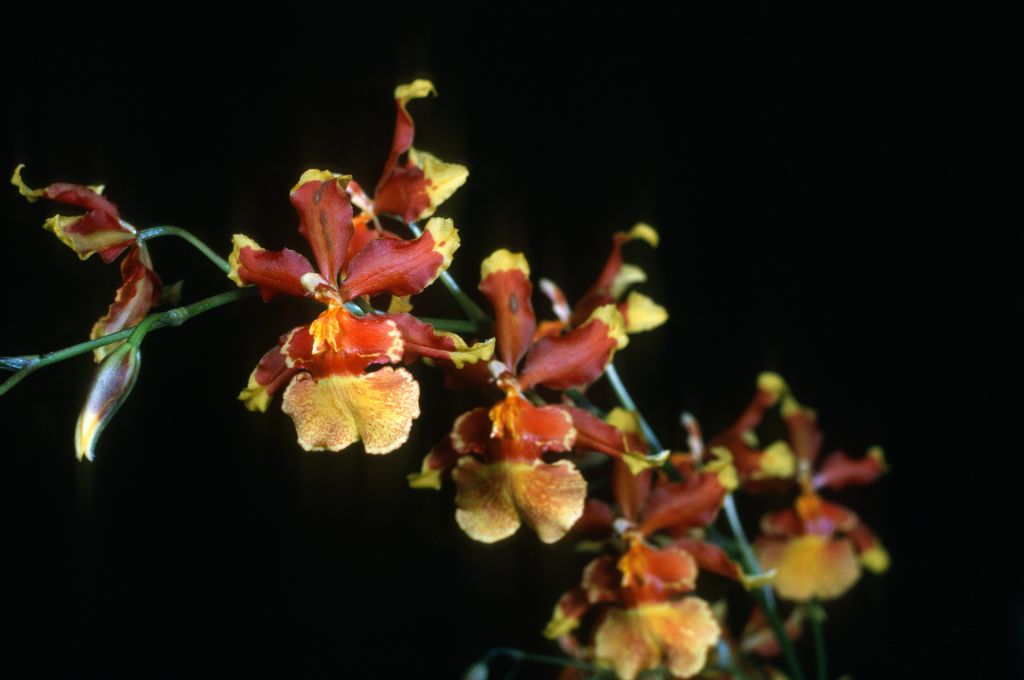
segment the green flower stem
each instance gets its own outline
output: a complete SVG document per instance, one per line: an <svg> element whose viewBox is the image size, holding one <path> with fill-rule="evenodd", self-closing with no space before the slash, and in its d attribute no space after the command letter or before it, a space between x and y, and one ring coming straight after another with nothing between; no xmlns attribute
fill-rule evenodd
<svg viewBox="0 0 1024 680"><path fill-rule="evenodd" d="M420 321L431 325L437 330L459 333L478 333L483 331L477 323L470 321L424 317L415 317Z"/></svg>
<svg viewBox="0 0 1024 680"><path fill-rule="evenodd" d="M562 667L572 667L593 672L600 670L593 665L572 658L530 653L522 650L511 648L493 648L484 655L474 666L481 664L485 666L494 658L500 656L506 656L516 661L526 661Z"/></svg>
<svg viewBox="0 0 1024 680"><path fill-rule="evenodd" d="M791 641L786 633L779 615L771 585L752 590L751 594L764 611L789 667L793 680L804 680L803 672ZM726 494L723 505L727 520L735 538L743 567L748 574L762 574L760 565L742 527L736 506L732 494Z"/></svg>
<svg viewBox="0 0 1024 680"><path fill-rule="evenodd" d="M823 624L825 617L824 611L819 602L815 599L811 604L809 608L809 614L814 642L817 670L817 680L828 680L827 659L827 655L824 635Z"/></svg>
<svg viewBox="0 0 1024 680"><path fill-rule="evenodd" d="M0 362L3 366L22 366L17 372L0 385L0 397L30 374L44 367L91 351L96 348L127 339L141 342L141 336L149 331L170 326L178 326L190 319L212 309L222 306L249 296L255 292L255 288L249 287L223 293L198 301L187 306L179 307L160 313L147 316L137 326L45 354L3 358Z"/></svg>
<svg viewBox="0 0 1024 680"><path fill-rule="evenodd" d="M488 316L461 288L448 272L444 271L440 275L441 281L470 319L480 328L489 328L493 324ZM407 223L409 229L418 239L422 234L422 230L414 223Z"/></svg>
<svg viewBox="0 0 1024 680"><path fill-rule="evenodd" d="M230 267L229 263L218 255L204 243L191 233L181 228L170 226L159 226L140 231L137 236L137 240L141 242L153 238L169 235L176 236L187 241L202 253L226 274L230 271Z"/></svg>
<svg viewBox="0 0 1024 680"><path fill-rule="evenodd" d="M664 449L659 439L634 402L615 368L613 363L609 362L604 373L612 387L622 407L636 415L642 432L650 447L650 454L655 455L661 453ZM682 481L682 476L676 467L667 459L661 469L671 481Z"/></svg>

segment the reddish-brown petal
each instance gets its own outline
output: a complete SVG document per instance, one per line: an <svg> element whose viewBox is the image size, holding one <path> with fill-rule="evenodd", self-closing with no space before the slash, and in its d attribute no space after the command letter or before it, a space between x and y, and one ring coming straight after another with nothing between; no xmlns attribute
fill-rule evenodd
<svg viewBox="0 0 1024 680"><path fill-rule="evenodd" d="M670 546L660 549L647 545L640 537L633 536L629 537L629 548L616 564L622 575L622 587L628 589L635 602L647 602L664 601L672 595L693 590L698 571L694 558L683 550Z"/></svg>
<svg viewBox="0 0 1024 680"><path fill-rule="evenodd" d="M492 424L488 414L488 409L479 407L462 414L455 420L451 434L453 448L461 454L476 453L483 453L487 446L490 438Z"/></svg>
<svg viewBox="0 0 1024 680"><path fill-rule="evenodd" d="M387 315L396 322L402 334L405 344L404 360L408 363L422 357L428 357L434 360L447 363L459 370L466 365L481 362L485 365L492 358L495 344L494 339L469 345L459 336L455 334L436 330L429 324L423 322L408 314Z"/></svg>
<svg viewBox="0 0 1024 680"><path fill-rule="evenodd" d="M816 598L823 599L833 599L839 597L852 587L860 577L861 569L851 543L847 540L812 534L808 534L790 539L775 539L763 538L756 543L755 548L760 563L765 570L776 569L774 587L782 598L803 602Z"/></svg>
<svg viewBox="0 0 1024 680"><path fill-rule="evenodd" d="M655 488L648 500L644 519L640 526L642 531L646 536L664 527L684 528L705 526L714 520L722 504L727 491L717 474L700 474L682 482L664 483Z"/></svg>
<svg viewBox="0 0 1024 680"><path fill-rule="evenodd" d="M300 445L307 450L341 450L361 439L367 453L378 454L388 453L402 445L408 438L412 422L420 413L418 404L419 386L405 369L385 367L373 373L332 375L316 378L305 372L296 375L285 392L282 409L294 419Z"/></svg>
<svg viewBox="0 0 1024 680"><path fill-rule="evenodd" d="M604 602L618 602L621 598L622 574L617 568L615 558L610 555L604 555L593 560L585 567L581 584L587 595L589 601L593 604Z"/></svg>
<svg viewBox="0 0 1024 680"><path fill-rule="evenodd" d="M457 506L456 519L462 529L473 539L487 543L498 541L513 534L520 525L520 513L536 531L542 542L551 543L563 537L582 513L586 491L586 482L570 461L561 460L556 463L506 461L483 464L466 455L452 473L457 486L456 501Z"/></svg>
<svg viewBox="0 0 1024 680"><path fill-rule="evenodd" d="M250 376L247 387L242 390L238 396L248 410L265 412L273 395L290 381L300 369L296 362L289 360L285 352L286 345L291 344L292 338L296 333L306 333L306 327L298 327L289 333L282 335L276 346L264 354Z"/></svg>
<svg viewBox="0 0 1024 680"><path fill-rule="evenodd" d="M628 453L643 453L642 448L638 451L635 446L635 441L630 441L626 434L617 428L583 409L572 407L562 406L571 416L578 433L576 444L577 450L588 450L601 452L613 457L619 458Z"/></svg>
<svg viewBox="0 0 1024 680"><path fill-rule="evenodd" d="M349 263L347 276L342 287L342 297L347 300L363 295L373 295L386 292L399 296L418 293L435 280L450 265L454 251L459 247L459 237L452 220L445 218L432 218L419 238L409 241L398 239L378 239L369 242Z"/></svg>
<svg viewBox="0 0 1024 680"><path fill-rule="evenodd" d="M398 158L410 148L413 142L415 129L413 121L407 110L407 103L414 99L424 98L432 94L436 95L436 90L429 80L419 79L414 82L396 87L394 94L396 105L396 120L391 149L375 193L379 194L381 185L387 181L398 163Z"/></svg>
<svg viewBox="0 0 1024 680"><path fill-rule="evenodd" d="M431 488L437 490L441 488L442 477L446 474L456 465L461 454L453 448L451 436L446 436L423 460L420 472L407 474L407 480L411 488Z"/></svg>
<svg viewBox="0 0 1024 680"><path fill-rule="evenodd" d="M583 513L571 529L575 535L587 537L602 538L610 536L613 531L613 525L617 515L606 502L592 498L587 498Z"/></svg>
<svg viewBox="0 0 1024 680"><path fill-rule="evenodd" d="M778 537L789 537L796 536L804 532L802 522L795 509L790 507L777 512L767 514L763 516L760 523L761 531L769 536Z"/></svg>
<svg viewBox="0 0 1024 680"><path fill-rule="evenodd" d="M752 652L763 657L773 657L778 656L781 650L777 639L763 612L759 607L755 606L751 612L750 618L745 626L742 634L741 647L743 651ZM787 637L793 641L797 640L802 632L804 607L795 607L784 622L783 627Z"/></svg>
<svg viewBox="0 0 1024 680"><path fill-rule="evenodd" d="M358 373L375 364L400 362L403 356L404 342L395 322L386 315L370 315L356 317L344 307L331 305L308 328L313 340L312 350L315 356L310 370L318 377L329 374L347 374Z"/></svg>
<svg viewBox="0 0 1024 680"><path fill-rule="evenodd" d="M394 167L387 176L378 186L375 194L374 209L378 214L392 216L407 223L414 222L432 213L430 195L428 191L429 182L422 169L408 161L405 165Z"/></svg>
<svg viewBox="0 0 1024 680"><path fill-rule="evenodd" d="M624 518L635 522L639 520L650 491L653 472L649 468L635 475L623 461L613 461L611 479L613 496Z"/></svg>
<svg viewBox="0 0 1024 680"><path fill-rule="evenodd" d="M232 239L233 249L229 257L230 270L227 276L240 287L252 284L258 285L263 301L268 301L280 293L302 297L310 293L302 283L303 276L313 272L313 268L307 258L292 250L268 251L257 244L254 240L242 234L235 234Z"/></svg>
<svg viewBox="0 0 1024 680"><path fill-rule="evenodd" d="M540 384L555 389L567 389L588 385L601 375L617 349L624 347L628 343L622 317L614 305L606 305L595 310L585 324L560 337L547 337L540 340L529 350L520 377L520 383L524 389Z"/></svg>
<svg viewBox="0 0 1024 680"><path fill-rule="evenodd" d="M522 445L519 449L526 458L533 459L545 450L562 452L570 450L575 442L576 434L572 419L566 411L557 406L534 406L518 394L510 393L507 397L491 408L489 415L492 425L491 437L497 439L510 440Z"/></svg>
<svg viewBox="0 0 1024 680"><path fill-rule="evenodd" d="M789 432L789 438L793 451L799 460L812 464L820 452L823 436L818 425L816 413L812 410L801 405L791 396L787 395L782 404L782 415Z"/></svg>
<svg viewBox="0 0 1024 680"><path fill-rule="evenodd" d="M797 513L803 524L803 533L811 533L828 536L840 531L844 532L852 530L860 522L855 513L844 507L824 500L814 492L808 492L800 495L796 500Z"/></svg>
<svg viewBox="0 0 1024 680"><path fill-rule="evenodd" d="M826 458L817 474L813 477L813 484L815 488L827 487L836 490L849 486L860 486L870 484L886 471L887 465L882 450L875 446L862 458L854 459L842 452L836 452Z"/></svg>
<svg viewBox="0 0 1024 680"><path fill-rule="evenodd" d="M634 267L629 267L625 272L629 282L618 282L624 272L621 248L625 243L634 239L641 239L656 247L658 241L658 236L656 231L648 225L637 223L630 232L619 232L614 235L612 249L602 271L595 282L573 309L570 324L574 326L584 322L597 307L614 302L629 283L640 282L646 278L642 271Z"/></svg>
<svg viewBox="0 0 1024 680"><path fill-rule="evenodd" d="M348 178L336 177L322 171L309 170L304 173L295 189L291 193L290 199L300 219L299 231L308 240L320 273L333 287L337 285L339 275L343 267L353 233L352 219L353 213L350 199L343 186Z"/></svg>
<svg viewBox="0 0 1024 680"><path fill-rule="evenodd" d="M107 313L94 324L90 333L90 338L94 339L120 331L138 324L160 300L162 285L160 278L152 268L152 264L145 246L141 245L130 251L121 263L122 283L115 295L115 300L109 307ZM101 361L118 347L121 343L117 342L94 349L94 357L97 362Z"/></svg>
<svg viewBox="0 0 1024 680"><path fill-rule="evenodd" d="M712 572L743 583L747 580L740 565L728 557L728 555L722 548L702 540L691 538L678 538L671 544L685 551L694 557L700 569Z"/></svg>
<svg viewBox="0 0 1024 680"><path fill-rule="evenodd" d="M500 249L492 254L482 262L480 289L489 300L495 312L495 329L499 357L513 373L519 361L529 348L536 326L536 320L532 304L532 285L529 279L530 272L528 262L522 254Z"/></svg>

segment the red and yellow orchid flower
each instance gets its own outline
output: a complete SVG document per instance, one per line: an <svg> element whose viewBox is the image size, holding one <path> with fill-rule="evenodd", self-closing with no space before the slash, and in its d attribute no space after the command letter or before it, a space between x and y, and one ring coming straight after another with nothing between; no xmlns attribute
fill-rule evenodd
<svg viewBox="0 0 1024 680"><path fill-rule="evenodd" d="M668 320L667 311L648 297L636 291L631 291L626 298L622 299L629 287L647 280L645 270L623 261L622 248L626 243L636 240L643 241L656 248L660 240L658 232L648 224L638 223L628 231L618 232L613 236L613 247L599 276L576 305L571 307L561 289L549 279L541 279L540 287L551 303L558 321L546 321L540 324L537 331L538 335L556 335L585 321L596 308L609 304L615 304L624 318L626 333L634 333L651 330L660 326Z"/></svg>
<svg viewBox="0 0 1024 680"><path fill-rule="evenodd" d="M694 676L704 668L708 652L721 635L719 625L708 603L695 596L677 597L694 591L699 567L690 553L676 546L657 548L647 543L639 530L626 530L622 536L625 548L618 558L608 555L597 558L586 567L581 584L564 594L556 606L554 616L543 633L551 639L558 639L566 652L582 658L593 659L598 665L610 667L624 680L633 680L639 673L664 665L674 677L686 678ZM600 609L593 633L593 645L585 648L572 633L586 613L594 607Z"/></svg>
<svg viewBox="0 0 1024 680"><path fill-rule="evenodd" d="M468 178L468 169L461 165L442 161L430 154L413 148L415 126L406 106L410 101L437 94L434 85L428 80L418 79L411 83L397 86L394 92L397 114L392 146L383 171L371 198L356 182L350 182L347 188L354 204L363 212L355 218L357 232L379 215L388 215L409 224L430 217L441 203L448 199ZM405 162L399 162L404 153Z"/></svg>
<svg viewBox="0 0 1024 680"><path fill-rule="evenodd" d="M247 236L235 234L229 277L241 286L255 283L265 300L281 294L315 298L327 307L310 325L298 327L281 337L277 346L265 354L239 397L250 410L265 411L273 394L286 385L282 408L294 420L300 445L307 450L341 450L361 439L368 453L384 454L406 442L413 419L419 415L419 386L407 370L389 365L425 356L448 360L458 365L490 359L494 340L469 347L457 336L436 331L405 313L353 315L345 303L385 293L400 297L417 293L436 279L449 265L460 240L451 219L432 218L421 237L408 241L385 235L371 239L355 240L350 199L344 188L349 178L316 169L305 172L291 192L291 201L300 218L299 231L311 245L316 268L303 255L291 250L267 251ZM378 371L366 372L372 366L383 365Z"/></svg>
<svg viewBox="0 0 1024 680"><path fill-rule="evenodd" d="M551 543L562 537L582 514L587 484L573 463L565 459L551 464L541 457L545 451L564 453L578 446L617 457L644 458L621 432L582 410L558 405L535 406L523 393L538 385L557 390L586 386L600 376L616 351L627 344L623 319L613 304L595 308L587 321L563 336L534 339L536 323L532 305L529 265L523 255L501 249L482 262L480 288L494 308L498 358L490 364L490 376L478 370L462 371L469 382L494 382L505 397L490 409L477 408L458 417L450 434L425 458L421 472L409 476L412 487L440 488L442 476L450 472L456 484L457 523L472 539L490 543L513 535L524 517L544 542Z"/></svg>
<svg viewBox="0 0 1024 680"><path fill-rule="evenodd" d="M54 234L84 261L96 253L108 265L127 251L120 265L122 282L108 311L92 326L89 339L95 339L137 325L161 299L163 288L161 280L153 268L152 262L145 244L138 241L135 227L123 220L116 205L102 195L104 186L89 186L67 183L54 183L42 189L30 189L20 176L24 165L17 165L10 181L28 201L34 202L42 198L88 210L84 215L74 216L56 215L46 220L43 227ZM94 358L97 363L115 351L122 343L113 343L94 349Z"/></svg>
<svg viewBox="0 0 1024 680"><path fill-rule="evenodd" d="M877 479L887 468L881 448L873 448L862 458L854 459L839 451L828 456L817 473L812 470L819 455L823 438L814 411L802 406L787 392L783 398L782 413L798 463L797 478L801 491L792 507L765 516L761 523L763 535L755 542L755 549L763 567L777 571L774 586L782 598L803 602L818 599L825 600L840 597L858 581L863 567L877 574L888 569L890 559L887 552L873 532L851 510L822 498L818 493L821 488L839 489L848 486L869 484Z"/></svg>

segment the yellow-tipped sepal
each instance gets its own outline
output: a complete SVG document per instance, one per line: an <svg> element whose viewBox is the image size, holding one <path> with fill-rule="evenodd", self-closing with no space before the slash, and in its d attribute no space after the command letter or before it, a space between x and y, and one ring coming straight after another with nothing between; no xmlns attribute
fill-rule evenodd
<svg viewBox="0 0 1024 680"><path fill-rule="evenodd" d="M127 342L121 345L100 364L91 383L85 405L79 417L75 432L75 444L77 459L93 460L95 445L101 433L127 398L135 384L139 373L141 362L141 353L137 345Z"/></svg>

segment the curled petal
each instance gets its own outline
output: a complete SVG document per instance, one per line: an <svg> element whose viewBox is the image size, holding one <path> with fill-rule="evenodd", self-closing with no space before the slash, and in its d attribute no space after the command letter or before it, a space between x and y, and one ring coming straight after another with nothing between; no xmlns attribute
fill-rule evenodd
<svg viewBox="0 0 1024 680"><path fill-rule="evenodd" d="M588 600L593 604L604 602L619 602L621 598L621 589L622 575L616 565L616 561L611 555L605 555L591 561L584 570L581 585L587 594Z"/></svg>
<svg viewBox="0 0 1024 680"><path fill-rule="evenodd" d="M512 535L521 526L520 513L536 531L542 542L553 543L565 535L582 513L586 492L586 482L570 461L563 460L550 465L539 461L523 462L511 461L483 464L468 456L462 458L452 474L457 486L456 501L457 506L456 519L461 528L474 540L491 543Z"/></svg>
<svg viewBox="0 0 1024 680"><path fill-rule="evenodd" d="M24 165L17 165L10 181L28 201L34 202L41 197L87 210L86 215L70 217L57 215L47 220L43 226L76 252L82 261L95 253L99 253L104 262L110 263L136 241L136 232L134 228L121 222L117 206L101 195L102 188L66 183L55 183L43 189L30 189L20 176Z"/></svg>
<svg viewBox="0 0 1024 680"><path fill-rule="evenodd" d="M839 597L852 587L860 577L860 566L850 541L813 534L808 534L790 539L761 539L755 546L759 560L763 568L776 570L774 587L782 598L803 602L816 598L831 599Z"/></svg>
<svg viewBox="0 0 1024 680"><path fill-rule="evenodd" d="M428 209L419 215L417 219L423 219L433 214L437 207L450 197L459 188L465 183L469 173L465 166L458 164L445 162L428 153L410 147L409 154L409 161L423 172L426 183L426 190L429 200Z"/></svg>
<svg viewBox="0 0 1024 680"><path fill-rule="evenodd" d="M820 471L813 477L813 484L815 488L827 487L836 490L849 486L860 486L872 483L888 469L882 449L876 446L869 450L867 455L859 459L854 459L841 452L834 453L827 457L822 465Z"/></svg>
<svg viewBox="0 0 1024 680"><path fill-rule="evenodd" d="M578 433L576 444L577 449L597 451L616 458L629 454L636 454L643 455L645 448L642 443L635 435L627 434L615 426L597 417L583 409L572 407L561 407L571 416Z"/></svg>
<svg viewBox="0 0 1024 680"><path fill-rule="evenodd" d="M517 364L529 347L536 327L536 320L532 304L532 285L529 280L530 270L527 260L522 254L500 249L492 254L482 262L480 289L489 300L495 312L495 327L499 356L509 369L515 371Z"/></svg>
<svg viewBox="0 0 1024 680"><path fill-rule="evenodd" d="M353 233L351 200L344 188L350 178L336 175L326 171L308 170L302 176L289 197L300 219L299 231L308 240L320 273L332 286L337 286L338 276L343 267Z"/></svg>
<svg viewBox="0 0 1024 680"><path fill-rule="evenodd" d="M542 384L553 389L566 389L585 386L599 377L611 360L615 351L624 347L628 342L622 317L614 305L606 305L595 310L585 324L560 337L547 337L540 340L532 347L526 359L520 377L520 383L525 390L534 385Z"/></svg>
<svg viewBox="0 0 1024 680"><path fill-rule="evenodd" d="M458 335L442 331L437 331L429 324L423 322L408 314L395 314L390 317L396 322L405 342L405 361L410 362L422 357L427 357L452 364L455 369L462 369L466 364L487 363L493 356L495 339L476 343L470 346Z"/></svg>
<svg viewBox="0 0 1024 680"><path fill-rule="evenodd" d="M230 270L227 276L240 287L252 284L258 285L263 301L268 301L280 293L301 297L306 296L309 292L303 283L303 277L313 272L313 268L307 258L292 250L268 251L244 234L235 234L232 239L233 249L229 257Z"/></svg>
<svg viewBox="0 0 1024 680"><path fill-rule="evenodd" d="M800 460L811 464L816 459L820 451L823 437L817 422L817 417L814 410L801 405L788 393L783 400L781 412L789 432L789 438L796 456Z"/></svg>
<svg viewBox="0 0 1024 680"><path fill-rule="evenodd" d="M569 322L571 311L565 295L558 285L548 279L544 278L540 280L539 284L542 291L551 303L552 309L560 323L560 327L565 327Z"/></svg>
<svg viewBox="0 0 1024 680"><path fill-rule="evenodd" d="M696 475L685 482L664 483L658 486L650 495L641 529L647 535L659 529L667 527L684 528L705 526L713 521L723 502L728 489L724 487L717 473Z"/></svg>
<svg viewBox="0 0 1024 680"><path fill-rule="evenodd" d="M145 246L140 246L131 250L121 263L122 284L116 292L114 301L109 307L107 313L94 324L90 333L90 338L94 339L129 328L139 323L160 300L162 288L162 282L154 270ZM120 342L96 348L93 352L95 361L100 362L120 346Z"/></svg>
<svg viewBox="0 0 1024 680"><path fill-rule="evenodd" d="M625 321L627 334L647 331L659 327L668 320L668 311L643 294L633 291L629 295L626 301L618 307Z"/></svg>
<svg viewBox="0 0 1024 680"><path fill-rule="evenodd" d="M297 332L305 332L305 327L300 327L289 333L281 336L277 345L264 354L250 376L247 386L240 393L238 397L249 411L265 412L273 395L289 382L300 369L287 359L285 349L293 335Z"/></svg>
<svg viewBox="0 0 1024 680"><path fill-rule="evenodd" d="M407 440L413 419L419 416L419 388L411 374L401 368L384 367L376 372L365 374L328 375L315 380L309 373L296 374L284 395L283 409L295 422L300 445L307 450L341 450L361 439L367 453L381 454L393 451Z"/></svg>
<svg viewBox="0 0 1024 680"><path fill-rule="evenodd" d="M379 193L382 185L388 181L397 164L399 157L411 147L414 137L414 123L407 110L407 105L409 101L438 94L430 81L423 79L418 79L411 83L397 86L394 92L397 116L391 149L375 193Z"/></svg>
<svg viewBox="0 0 1024 680"><path fill-rule="evenodd" d="M454 449L451 436L446 436L423 460L420 472L407 474L407 480L411 488L429 488L437 490L441 488L442 477L456 465L461 454Z"/></svg>
<svg viewBox="0 0 1024 680"><path fill-rule="evenodd" d="M744 573L740 565L728 557L727 553L720 547L702 540L691 538L681 538L675 540L672 545L684 550L694 557L700 569L712 572L739 582L749 589L766 585L774 575L770 573L750 576Z"/></svg>
<svg viewBox="0 0 1024 680"><path fill-rule="evenodd" d="M694 676L704 668L708 651L718 639L721 631L709 605L699 598L689 597L679 601L645 605L628 609L611 609L595 633L595 654L599 663L611 666L623 680L633 680L640 672L658 667L664 663L673 676L684 678Z"/></svg>
<svg viewBox="0 0 1024 680"><path fill-rule="evenodd" d="M462 165L444 162L430 154L410 148L407 164L392 169L386 180L379 185L375 197L374 208L377 213L395 216L408 223L424 219L433 215L439 205L449 198L456 190L464 184L468 176L468 169Z"/></svg>
<svg viewBox="0 0 1024 680"><path fill-rule="evenodd" d="M619 232L614 235L612 249L604 267L598 278L575 307L571 319L571 325L580 325L596 308L616 301L629 285L646 280L646 274L638 268L630 265L624 265L621 249L624 244L635 239L643 240L656 248L658 241L657 232L648 225L639 222L628 232Z"/></svg>
<svg viewBox="0 0 1024 680"><path fill-rule="evenodd" d="M454 252L459 246L459 236L452 220L445 218L432 218L419 238L410 240L384 238L371 241L350 261L342 292L344 299L352 299L361 295L371 295L386 292L399 296L419 293L450 266Z"/></svg>

